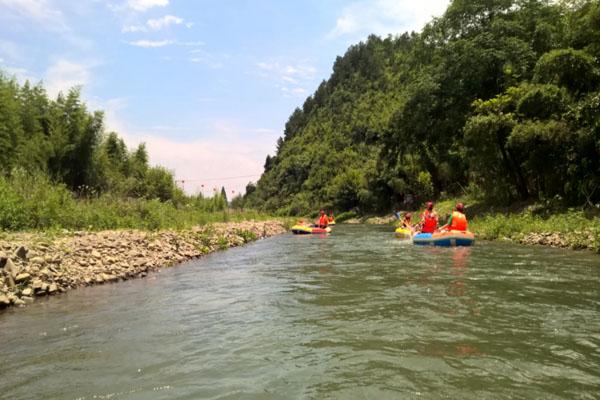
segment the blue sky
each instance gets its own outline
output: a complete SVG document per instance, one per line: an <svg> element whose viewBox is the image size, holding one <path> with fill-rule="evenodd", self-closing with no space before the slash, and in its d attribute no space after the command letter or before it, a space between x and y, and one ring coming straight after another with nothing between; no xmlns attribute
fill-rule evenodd
<svg viewBox="0 0 600 400"><path fill-rule="evenodd" d="M189 192L200 190L209 195L214 187L225 186L229 193L242 191L247 182L258 180L266 155L274 152L276 139L281 135L287 118L321 82L329 77L335 57L344 53L348 46L361 40L371 33L384 35L419 29L435 15L441 15L449 2L445 0L406 1L402 0L228 0L128 0L110 1L88 0L0 0L0 69L22 80L42 81L52 96L75 85L83 85L83 95L90 108L105 110L107 129L117 131L131 147L143 142L147 143L151 162L173 170L177 178L186 180L184 187Z"/></svg>

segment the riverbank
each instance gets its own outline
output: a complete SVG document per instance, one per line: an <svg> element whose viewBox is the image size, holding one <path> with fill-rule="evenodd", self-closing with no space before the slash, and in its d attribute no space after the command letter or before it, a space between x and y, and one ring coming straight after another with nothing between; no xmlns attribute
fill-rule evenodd
<svg viewBox="0 0 600 400"><path fill-rule="evenodd" d="M33 302L36 297L58 294L79 287L112 282L146 276L149 272L190 260L215 251L242 245L249 242L279 234L287 230L282 220L219 223L183 230L142 231L138 230L116 230L95 232L77 231L62 231L56 234L42 233L6 233L0 240L0 308L15 305L23 305Z"/></svg>

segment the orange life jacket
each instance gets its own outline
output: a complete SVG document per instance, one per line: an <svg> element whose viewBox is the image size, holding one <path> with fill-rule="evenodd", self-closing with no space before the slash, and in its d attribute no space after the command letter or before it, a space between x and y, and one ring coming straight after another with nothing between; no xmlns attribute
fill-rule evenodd
<svg viewBox="0 0 600 400"><path fill-rule="evenodd" d="M427 210L423 213L423 215L424 223L421 232L424 233L434 233L437 227L437 222L436 218L432 215L432 213Z"/></svg>
<svg viewBox="0 0 600 400"><path fill-rule="evenodd" d="M321 215L318 221L318 225L321 227L326 227L328 224L328 217L325 215L322 216Z"/></svg>
<svg viewBox="0 0 600 400"><path fill-rule="evenodd" d="M452 216L451 224L449 227L450 230L465 231L467 230L468 226L467 220L465 215L464 214L457 211L453 211Z"/></svg>

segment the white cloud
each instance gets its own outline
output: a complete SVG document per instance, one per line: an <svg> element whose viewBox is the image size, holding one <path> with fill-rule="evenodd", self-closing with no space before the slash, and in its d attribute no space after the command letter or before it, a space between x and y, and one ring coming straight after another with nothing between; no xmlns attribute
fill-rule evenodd
<svg viewBox="0 0 600 400"><path fill-rule="evenodd" d="M390 34L400 34L406 31L420 30L432 17L442 15L449 4L450 0L423 0L417 3L409 0L376 0L375 2L359 1L353 3L343 9L336 22L336 26L329 32L328 37L333 38L349 36L353 39L359 36L365 36L372 33L382 36Z"/></svg>
<svg viewBox="0 0 600 400"><path fill-rule="evenodd" d="M136 11L140 11L142 12L154 7L164 7L169 4L169 0L127 0L126 6Z"/></svg>
<svg viewBox="0 0 600 400"><path fill-rule="evenodd" d="M286 97L295 96L301 97L306 95L307 91L302 85L310 83L314 80L317 69L305 63L300 63L295 65L289 64L284 64L277 62L260 62L256 64L259 69L259 75L265 78L269 78L277 80L280 88Z"/></svg>
<svg viewBox="0 0 600 400"><path fill-rule="evenodd" d="M60 11L53 8L47 0L0 0L0 8L2 11L2 15L18 19L26 19L35 21L38 25L50 30L59 31L63 31L68 29L64 20L64 16Z"/></svg>
<svg viewBox="0 0 600 400"><path fill-rule="evenodd" d="M156 41L148 40L136 40L138 41L127 42L131 45L139 47L148 48L154 48L163 47L172 44L173 42L169 40L160 40Z"/></svg>
<svg viewBox="0 0 600 400"><path fill-rule="evenodd" d="M87 85L90 81L90 66L84 64L72 62L67 60L61 59L56 62L48 68L45 74L44 85L50 96L56 96L60 91L65 92L74 86Z"/></svg>
<svg viewBox="0 0 600 400"><path fill-rule="evenodd" d="M183 23L183 19L172 15L166 15L162 17L157 19L150 19L147 21L147 25L150 29L154 30L158 30L162 29L171 25L178 25Z"/></svg>
<svg viewBox="0 0 600 400"><path fill-rule="evenodd" d="M123 27L121 31L124 33L133 33L140 32L157 31L168 27L172 25L180 25L184 23L184 21L182 18L171 15L166 15L160 18L147 20L145 25L131 25Z"/></svg>

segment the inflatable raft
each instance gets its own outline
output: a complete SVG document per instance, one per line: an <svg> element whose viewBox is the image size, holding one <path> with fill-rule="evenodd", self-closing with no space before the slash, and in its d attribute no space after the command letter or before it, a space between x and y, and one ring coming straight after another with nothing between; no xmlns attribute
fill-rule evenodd
<svg viewBox="0 0 600 400"><path fill-rule="evenodd" d="M323 228L307 226L308 225L294 225L291 229L294 234L326 234L331 232L331 228L329 227Z"/></svg>
<svg viewBox="0 0 600 400"><path fill-rule="evenodd" d="M472 246L476 240L472 232L466 231L447 231L445 232L425 233L420 233L413 236L413 244L418 245L428 245L448 247L453 246Z"/></svg>
<svg viewBox="0 0 600 400"><path fill-rule="evenodd" d="M412 234L412 231L409 229L401 227L398 227L395 231L395 236L398 238L408 239L411 238Z"/></svg>

